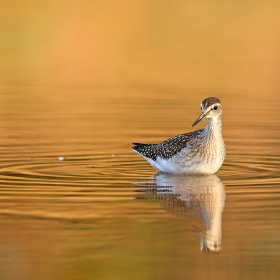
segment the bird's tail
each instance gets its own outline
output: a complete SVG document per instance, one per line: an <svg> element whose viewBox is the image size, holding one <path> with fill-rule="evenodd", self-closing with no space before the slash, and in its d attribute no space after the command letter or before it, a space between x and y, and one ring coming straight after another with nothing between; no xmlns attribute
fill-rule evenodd
<svg viewBox="0 0 280 280"><path fill-rule="evenodd" d="M142 146L146 146L155 145L153 144L139 143L134 143L136 142L132 143L133 145Z"/></svg>
<svg viewBox="0 0 280 280"><path fill-rule="evenodd" d="M144 148L144 149L151 146L156 145L154 144L139 143L131 143L136 146L132 146L131 149L136 151L138 152L139 150L139 153L142 149L140 148Z"/></svg>

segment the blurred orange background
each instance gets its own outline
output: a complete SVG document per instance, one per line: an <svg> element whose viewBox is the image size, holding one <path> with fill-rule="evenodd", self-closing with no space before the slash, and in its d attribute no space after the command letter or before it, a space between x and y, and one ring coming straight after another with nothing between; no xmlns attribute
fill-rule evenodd
<svg viewBox="0 0 280 280"><path fill-rule="evenodd" d="M280 69L280 1L274 1L149 1L145 0L101 1L53 1L16 1L1 1L0 42L0 84L46 84L116 86L150 86L177 87L200 90L231 92L243 90L247 92L279 91L280 85L279 73Z"/></svg>

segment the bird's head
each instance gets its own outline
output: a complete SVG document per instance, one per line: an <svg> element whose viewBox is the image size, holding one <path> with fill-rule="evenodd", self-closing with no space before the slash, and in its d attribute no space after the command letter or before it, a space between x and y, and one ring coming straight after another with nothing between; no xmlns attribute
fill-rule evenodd
<svg viewBox="0 0 280 280"><path fill-rule="evenodd" d="M221 102L218 98L214 97L210 97L203 100L200 106L202 111L201 115L198 118L193 124L192 127L193 127L203 119L205 118L210 119L216 119L221 115L222 111L222 107Z"/></svg>

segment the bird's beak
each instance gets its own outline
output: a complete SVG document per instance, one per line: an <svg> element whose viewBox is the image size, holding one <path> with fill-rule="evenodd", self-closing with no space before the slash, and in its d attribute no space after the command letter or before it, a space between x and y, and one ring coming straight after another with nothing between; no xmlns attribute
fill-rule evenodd
<svg viewBox="0 0 280 280"><path fill-rule="evenodd" d="M204 117L205 119L206 115L204 111L192 125L193 128L197 123L199 123Z"/></svg>

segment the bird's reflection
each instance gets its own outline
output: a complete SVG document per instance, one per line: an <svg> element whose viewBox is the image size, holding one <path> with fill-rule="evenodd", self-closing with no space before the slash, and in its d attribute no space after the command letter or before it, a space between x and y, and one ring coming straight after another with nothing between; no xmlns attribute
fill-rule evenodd
<svg viewBox="0 0 280 280"><path fill-rule="evenodd" d="M221 227L222 213L225 202L225 189L223 184L218 177L214 175L204 176L181 176L162 173L155 174L151 183L145 184L144 192L149 196L145 198L161 200L167 211L170 211L174 215L184 216L184 213L192 213L195 219L193 220L200 220L204 225L204 230L199 231L200 238L201 250L205 252L213 251L216 252L221 250L221 243L222 231Z"/></svg>

